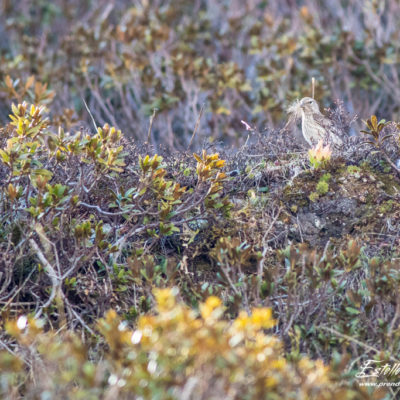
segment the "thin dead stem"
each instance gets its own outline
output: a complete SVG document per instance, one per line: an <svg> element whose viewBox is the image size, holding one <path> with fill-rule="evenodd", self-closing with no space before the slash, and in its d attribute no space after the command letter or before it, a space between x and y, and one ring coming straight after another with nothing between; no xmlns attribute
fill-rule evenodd
<svg viewBox="0 0 400 400"><path fill-rule="evenodd" d="M197 119L193 133L189 143L187 147L187 150L189 150L191 146L198 129L203 112L204 111L205 103L202 104L204 105L202 105Z"/></svg>

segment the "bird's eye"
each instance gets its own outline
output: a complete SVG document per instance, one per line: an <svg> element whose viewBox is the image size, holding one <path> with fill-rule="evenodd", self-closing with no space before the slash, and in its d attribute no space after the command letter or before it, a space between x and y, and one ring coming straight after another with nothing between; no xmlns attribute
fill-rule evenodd
<svg viewBox="0 0 400 400"><path fill-rule="evenodd" d="M308 101L309 104L312 104L313 102L313 100Z"/></svg>

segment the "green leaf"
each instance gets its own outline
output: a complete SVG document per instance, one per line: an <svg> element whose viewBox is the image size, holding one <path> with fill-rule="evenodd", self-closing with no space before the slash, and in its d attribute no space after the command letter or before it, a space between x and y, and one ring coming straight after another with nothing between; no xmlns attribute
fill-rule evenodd
<svg viewBox="0 0 400 400"><path fill-rule="evenodd" d="M137 189L134 187L129 189L125 192L124 197L130 197Z"/></svg>
<svg viewBox="0 0 400 400"><path fill-rule="evenodd" d="M13 102L11 106L13 114L15 115L19 115L19 113L18 109Z"/></svg>
<svg viewBox="0 0 400 400"><path fill-rule="evenodd" d="M4 163L9 163L10 159L9 155L3 150L0 149L0 155Z"/></svg>
<svg viewBox="0 0 400 400"><path fill-rule="evenodd" d="M359 310L352 307L347 307L345 308L348 313L353 315L357 315L361 313L360 312Z"/></svg>
<svg viewBox="0 0 400 400"><path fill-rule="evenodd" d="M198 155L195 153L193 153L194 158L200 163L202 162L202 160L199 155Z"/></svg>
<svg viewBox="0 0 400 400"><path fill-rule="evenodd" d="M374 115L372 115L370 120L371 122L371 124L374 130L377 130L378 124L377 117Z"/></svg>
<svg viewBox="0 0 400 400"><path fill-rule="evenodd" d="M46 169L36 169L31 171L31 175L36 176L42 176L46 177L50 179L52 178L53 174L52 172Z"/></svg>

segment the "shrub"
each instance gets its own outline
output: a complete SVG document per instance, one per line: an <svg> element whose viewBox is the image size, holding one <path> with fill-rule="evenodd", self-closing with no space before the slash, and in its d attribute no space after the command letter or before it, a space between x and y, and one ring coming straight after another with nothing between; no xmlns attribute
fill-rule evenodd
<svg viewBox="0 0 400 400"><path fill-rule="evenodd" d="M141 316L134 330L129 329L114 311L108 311L105 317L98 322L98 328L105 346L101 357L97 362L91 361L86 348L79 337L71 332L43 331L42 321L24 317L6 323L6 331L19 342L19 356L0 351L0 366L2 373L2 383L0 390L2 396L22 395L28 397L38 393L54 398L76 399L105 398L181 399L185 398L202 399L220 398L228 396L233 399L271 399L279 397L335 399L339 397L352 399L356 392L335 385L332 371L320 361L313 361L304 356L294 364L282 358L282 343L275 337L263 331L275 325L270 308L254 308L250 314L243 311L231 322L223 318L224 309L219 298L209 297L196 312L177 301L175 288L154 290L157 312ZM30 375L25 375L25 369L30 366Z"/></svg>

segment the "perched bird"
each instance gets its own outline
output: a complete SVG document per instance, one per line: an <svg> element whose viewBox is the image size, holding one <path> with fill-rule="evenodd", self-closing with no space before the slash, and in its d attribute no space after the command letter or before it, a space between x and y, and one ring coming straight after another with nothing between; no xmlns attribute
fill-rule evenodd
<svg viewBox="0 0 400 400"><path fill-rule="evenodd" d="M293 108L293 109L297 108L296 114L300 108L302 120L302 133L304 138L311 147L315 146L321 140L326 144L331 144L337 147L341 146L344 143L335 131L336 129L332 121L326 117L320 112L318 104L313 98L307 97L303 97Z"/></svg>

